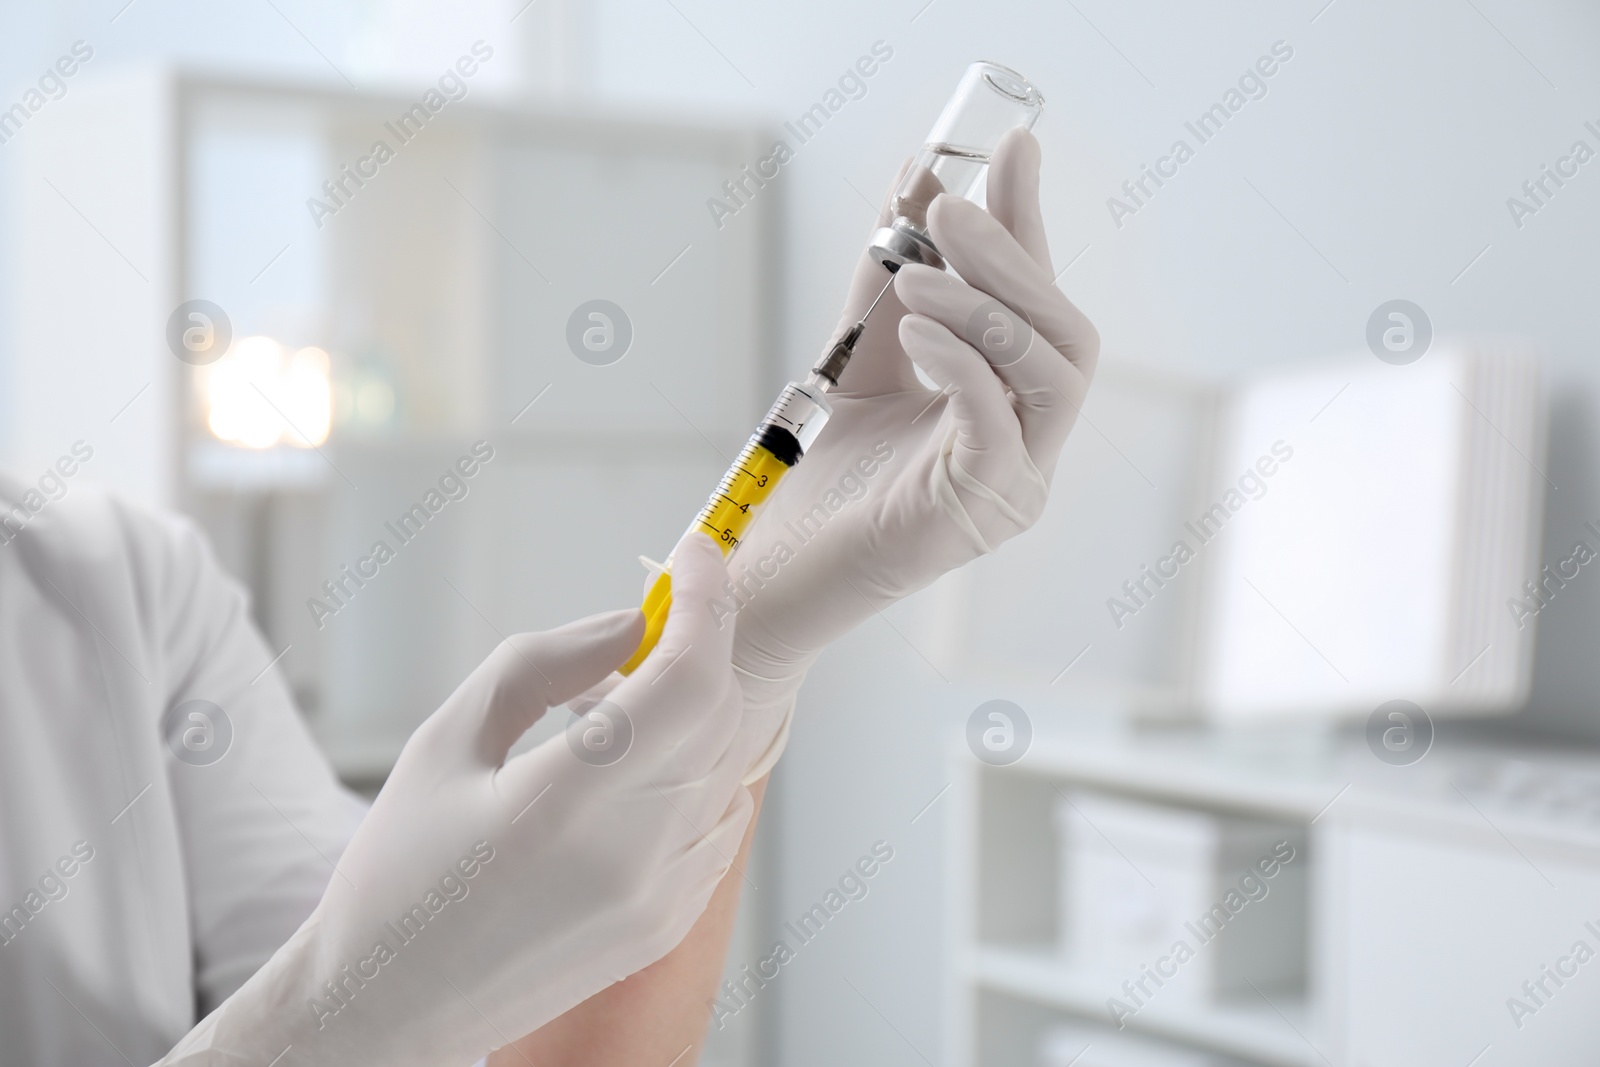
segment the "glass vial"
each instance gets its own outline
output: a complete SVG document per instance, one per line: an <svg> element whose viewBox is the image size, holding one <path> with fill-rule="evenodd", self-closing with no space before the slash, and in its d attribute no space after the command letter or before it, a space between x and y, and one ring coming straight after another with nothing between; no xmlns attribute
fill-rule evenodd
<svg viewBox="0 0 1600 1067"><path fill-rule="evenodd" d="M870 248L876 259L892 272L908 261L940 268L945 264L927 230L927 210L935 196L945 192L981 204L990 157L1004 134L1015 127L1032 128L1043 108L1044 96L1022 74L993 62L981 61L969 66L890 201L894 217L889 225L874 232Z"/></svg>

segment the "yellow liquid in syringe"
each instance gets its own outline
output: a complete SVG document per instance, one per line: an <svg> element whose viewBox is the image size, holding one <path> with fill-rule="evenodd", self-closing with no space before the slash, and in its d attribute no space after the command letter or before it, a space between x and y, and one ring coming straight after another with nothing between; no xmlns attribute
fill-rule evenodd
<svg viewBox="0 0 1600 1067"><path fill-rule="evenodd" d="M695 520L695 526L718 542L725 557L733 552L753 521L759 505L765 502L789 467L766 447L753 440L747 443ZM630 675L661 637L671 603L671 575L664 571L658 575L645 596L642 607L646 620L646 632L640 646L619 671Z"/></svg>
<svg viewBox="0 0 1600 1067"><path fill-rule="evenodd" d="M739 546L761 506L773 493L781 479L803 455L803 446L813 440L828 417L829 409L818 391L791 383L747 443L695 519L693 527L714 538L726 558ZM671 575L665 570L652 582L641 607L646 619L646 632L637 650L619 670L624 675L631 674L655 646L664 628L671 603Z"/></svg>

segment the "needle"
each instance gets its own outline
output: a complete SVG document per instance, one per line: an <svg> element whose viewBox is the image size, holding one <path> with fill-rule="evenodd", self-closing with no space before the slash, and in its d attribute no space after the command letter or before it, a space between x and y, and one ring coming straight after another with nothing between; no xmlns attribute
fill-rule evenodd
<svg viewBox="0 0 1600 1067"><path fill-rule="evenodd" d="M895 268L890 270L890 277L861 318L832 346L826 356L813 370L813 379L821 382L824 390L837 383L840 375L851 358L855 347L866 329L866 320L881 300L894 280Z"/></svg>
<svg viewBox="0 0 1600 1067"><path fill-rule="evenodd" d="M866 311L861 317L859 321L863 323L881 300L894 280L895 272L891 271L890 276L883 287L871 303Z"/></svg>

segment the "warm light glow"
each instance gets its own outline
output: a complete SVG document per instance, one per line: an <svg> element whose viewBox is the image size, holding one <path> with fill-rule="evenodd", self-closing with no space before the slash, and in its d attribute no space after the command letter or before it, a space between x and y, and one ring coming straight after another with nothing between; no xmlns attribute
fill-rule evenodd
<svg viewBox="0 0 1600 1067"><path fill-rule="evenodd" d="M321 349L310 346L293 353L270 337L254 336L240 340L226 356L210 367L206 385L208 427L220 440L250 448L263 449L282 443L303 449L320 445L327 439L331 426L332 404L329 355Z"/></svg>

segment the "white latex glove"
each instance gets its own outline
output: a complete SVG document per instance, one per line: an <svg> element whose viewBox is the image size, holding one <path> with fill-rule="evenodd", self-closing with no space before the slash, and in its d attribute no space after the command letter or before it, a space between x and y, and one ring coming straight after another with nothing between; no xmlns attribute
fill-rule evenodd
<svg viewBox="0 0 1600 1067"><path fill-rule="evenodd" d="M641 639L644 621L637 610L598 615L546 633L517 635L502 644L412 736L312 916L264 968L184 1039L162 1063L192 1065L384 1064L447 1067L472 1063L665 955L687 935L740 846L753 806L739 778L756 750L741 732L741 696L728 662L734 627L718 628L708 604L726 578L720 551L706 536L691 533L676 547L675 600L660 645L585 718L623 708L633 729L631 748L608 766L581 761L564 734L508 761L507 750L549 708L573 698L625 661Z"/></svg>
<svg viewBox="0 0 1600 1067"><path fill-rule="evenodd" d="M739 548L731 570L740 603L734 656L752 725L774 739L746 778L753 781L772 766L786 741L789 716L805 672L825 646L871 615L1032 526L1042 512L1057 459L1089 386L1099 350L1099 336L1087 318L1056 289L1039 204L1039 146L1032 134L1019 128L1006 136L996 150L987 180L988 211L950 195L936 197L927 215L933 240L960 277L922 266L904 266L877 307L831 399L835 412L810 451L777 489ZM834 337L840 336L860 318L888 276L864 251ZM1034 335L986 332L1004 325L988 314L1002 309L994 301L1024 315ZM920 384L913 362L944 389L941 394Z"/></svg>

